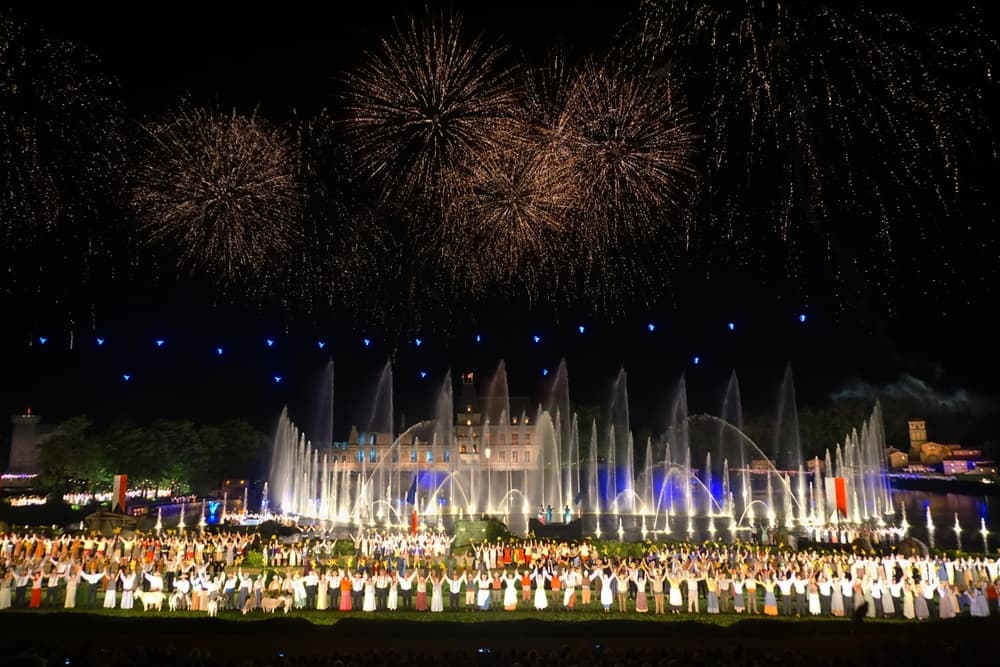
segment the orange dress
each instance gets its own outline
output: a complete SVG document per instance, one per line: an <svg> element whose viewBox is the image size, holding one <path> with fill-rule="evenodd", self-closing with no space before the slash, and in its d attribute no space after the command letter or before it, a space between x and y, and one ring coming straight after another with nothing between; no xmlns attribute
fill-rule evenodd
<svg viewBox="0 0 1000 667"><path fill-rule="evenodd" d="M351 611L352 607L352 601L351 597L352 587L352 583L349 577L343 575L340 582L340 598L339 611Z"/></svg>

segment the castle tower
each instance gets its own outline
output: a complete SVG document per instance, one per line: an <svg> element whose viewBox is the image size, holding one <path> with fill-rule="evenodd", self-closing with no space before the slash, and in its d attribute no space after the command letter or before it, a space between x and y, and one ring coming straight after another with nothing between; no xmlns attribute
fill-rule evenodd
<svg viewBox="0 0 1000 667"><path fill-rule="evenodd" d="M908 422L909 428L910 447L909 456L910 460L920 460L922 445L928 441L927 435L926 424L925 420L911 420Z"/></svg>
<svg viewBox="0 0 1000 667"><path fill-rule="evenodd" d="M13 473L40 473L38 446L40 417L31 413L30 408L26 414L11 416L12 431L10 457L7 471Z"/></svg>

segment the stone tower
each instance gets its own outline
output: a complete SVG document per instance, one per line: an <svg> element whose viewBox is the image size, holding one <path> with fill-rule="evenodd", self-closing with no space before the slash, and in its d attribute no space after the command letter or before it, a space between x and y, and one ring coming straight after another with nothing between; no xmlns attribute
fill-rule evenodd
<svg viewBox="0 0 1000 667"><path fill-rule="evenodd" d="M11 416L12 431L10 457L7 471L11 473L40 473L38 447L40 418L29 411L25 414Z"/></svg>
<svg viewBox="0 0 1000 667"><path fill-rule="evenodd" d="M911 420L908 422L909 428L910 447L909 456L910 460L920 460L922 445L928 441L927 436L926 422L923 420Z"/></svg>

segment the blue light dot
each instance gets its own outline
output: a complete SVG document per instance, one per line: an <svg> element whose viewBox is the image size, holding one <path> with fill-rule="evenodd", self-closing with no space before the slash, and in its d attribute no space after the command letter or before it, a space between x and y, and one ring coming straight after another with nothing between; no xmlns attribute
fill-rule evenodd
<svg viewBox="0 0 1000 667"><path fill-rule="evenodd" d="M267 347L273 347L275 342L274 339L268 338L265 341Z"/></svg>
<svg viewBox="0 0 1000 667"><path fill-rule="evenodd" d="M122 376L123 381L128 382L131 380L131 375L127 373L123 373Z"/></svg>
<svg viewBox="0 0 1000 667"><path fill-rule="evenodd" d="M419 347L421 346L423 341L419 338L415 338L414 341L415 346Z"/></svg>
<svg viewBox="0 0 1000 667"><path fill-rule="evenodd" d="M692 359L693 364L695 365L699 365L701 360L699 356L694 356Z"/></svg>
<svg viewBox="0 0 1000 667"><path fill-rule="evenodd" d="M734 331L735 329L735 323L731 321L729 323L728 321L727 327L730 331Z"/></svg>
<svg viewBox="0 0 1000 667"><path fill-rule="evenodd" d="M534 335L532 338L533 342L536 344L540 343L541 339L542 338L538 335Z"/></svg>
<svg viewBox="0 0 1000 667"><path fill-rule="evenodd" d="M363 345L367 347L371 345L371 340L368 338L363 338L362 343L363 341Z"/></svg>
<svg viewBox="0 0 1000 667"><path fill-rule="evenodd" d="M650 332L654 332L656 327L657 326L653 323L648 323L647 326L647 330Z"/></svg>
<svg viewBox="0 0 1000 667"><path fill-rule="evenodd" d="M273 382L277 384L282 382L283 378L281 375L274 375L273 378Z"/></svg>
<svg viewBox="0 0 1000 667"><path fill-rule="evenodd" d="M475 337L475 341L477 344L482 342L482 338L480 334L476 334Z"/></svg>
<svg viewBox="0 0 1000 667"><path fill-rule="evenodd" d="M155 342L156 347L163 347L165 343L165 339L156 339Z"/></svg>
<svg viewBox="0 0 1000 667"><path fill-rule="evenodd" d="M542 370L542 374L543 376L547 376L549 373L549 369L547 368L543 368Z"/></svg>
<svg viewBox="0 0 1000 667"><path fill-rule="evenodd" d="M579 334L584 334L585 332L585 327L584 325L580 325L579 324L578 329Z"/></svg>
<svg viewBox="0 0 1000 667"><path fill-rule="evenodd" d="M48 338L43 336L38 338L38 341L40 345L44 345L48 342Z"/></svg>
<svg viewBox="0 0 1000 667"><path fill-rule="evenodd" d="M798 317L798 321L801 323L805 323L807 319L807 315L804 313L800 313Z"/></svg>
<svg viewBox="0 0 1000 667"><path fill-rule="evenodd" d="M326 342L321 340L316 342L319 349L324 349L326 345Z"/></svg>
<svg viewBox="0 0 1000 667"><path fill-rule="evenodd" d="M218 356L222 356L224 352L224 348L220 347L216 347L216 352Z"/></svg>
<svg viewBox="0 0 1000 667"><path fill-rule="evenodd" d="M424 380L427 376L427 372L423 370L422 369L419 373L419 377Z"/></svg>
<svg viewBox="0 0 1000 667"><path fill-rule="evenodd" d="M97 339L96 337L96 343L98 347L102 346L105 342L105 338L98 337Z"/></svg>

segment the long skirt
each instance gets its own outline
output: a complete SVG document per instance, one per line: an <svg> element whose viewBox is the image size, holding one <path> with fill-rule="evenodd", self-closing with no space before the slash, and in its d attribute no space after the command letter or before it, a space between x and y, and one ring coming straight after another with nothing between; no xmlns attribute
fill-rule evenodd
<svg viewBox="0 0 1000 667"><path fill-rule="evenodd" d="M546 609L548 605L548 598L544 587L539 587L535 589L534 600L534 608L538 610Z"/></svg>
<svg viewBox="0 0 1000 667"><path fill-rule="evenodd" d="M39 608L41 605L41 589L33 587L31 590L31 593L29 605L30 608Z"/></svg>
<svg viewBox="0 0 1000 667"><path fill-rule="evenodd" d="M639 613L644 613L648 611L647 595L645 591L637 591L636 595L635 606L635 611Z"/></svg>
<svg viewBox="0 0 1000 667"><path fill-rule="evenodd" d="M835 589L832 594L831 599L831 613L833 616L840 617L844 616L844 600L842 594L839 589Z"/></svg>
<svg viewBox="0 0 1000 667"><path fill-rule="evenodd" d="M916 595L914 598L914 609L916 618L921 619L929 618L930 614L927 602L923 595Z"/></svg>
<svg viewBox="0 0 1000 667"><path fill-rule="evenodd" d="M734 592L733 596L734 604L733 602L734 609L738 614L745 610L744 598L742 592Z"/></svg>
<svg viewBox="0 0 1000 667"><path fill-rule="evenodd" d="M341 590L339 608L340 611L352 611L352 605L351 590Z"/></svg>
<svg viewBox="0 0 1000 667"><path fill-rule="evenodd" d="M764 599L763 612L765 615L772 616L778 616L778 611L775 594L771 591L765 591Z"/></svg>
<svg viewBox="0 0 1000 667"><path fill-rule="evenodd" d="M416 597L416 611L428 611L428 602L426 590L418 590Z"/></svg>
<svg viewBox="0 0 1000 667"><path fill-rule="evenodd" d="M717 591L708 591L706 601L706 612L712 614L717 614L720 612L718 595Z"/></svg>
<svg viewBox="0 0 1000 667"><path fill-rule="evenodd" d="M115 589L110 589L105 591L105 596L104 600L103 607L112 609L116 607L116 593Z"/></svg>

